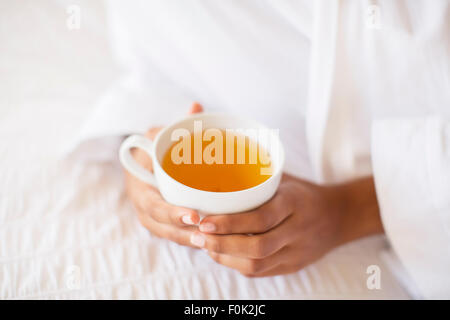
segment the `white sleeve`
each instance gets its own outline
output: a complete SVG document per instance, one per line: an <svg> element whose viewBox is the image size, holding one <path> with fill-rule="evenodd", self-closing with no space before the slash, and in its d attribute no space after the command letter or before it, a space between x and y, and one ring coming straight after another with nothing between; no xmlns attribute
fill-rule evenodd
<svg viewBox="0 0 450 320"><path fill-rule="evenodd" d="M392 119L376 121L372 128L372 157L375 182L382 219L389 240L400 259L421 292L424 298L450 299L450 122L437 117L429 117L417 119Z"/></svg>
<svg viewBox="0 0 450 320"><path fill-rule="evenodd" d="M101 97L94 108L92 114L88 115L79 133L63 152L63 156L69 156L79 161L84 160L91 161L108 161L116 158L119 145L123 136L134 133L144 133L149 127L166 125L171 122L186 115L189 108L192 103L192 99L182 94L180 89L165 83L161 80L156 83L147 79L141 79L138 74L130 74L111 86Z"/></svg>

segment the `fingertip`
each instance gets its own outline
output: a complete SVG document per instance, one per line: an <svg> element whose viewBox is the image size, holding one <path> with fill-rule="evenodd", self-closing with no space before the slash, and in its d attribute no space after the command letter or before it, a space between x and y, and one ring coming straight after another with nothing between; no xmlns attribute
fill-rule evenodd
<svg viewBox="0 0 450 320"><path fill-rule="evenodd" d="M181 217L181 221L185 224L188 225L193 225L195 224L192 219L190 215L184 215Z"/></svg>
<svg viewBox="0 0 450 320"><path fill-rule="evenodd" d="M203 219L202 219L199 225L199 231L205 233L220 235L223 234L229 234L231 233L230 222L232 222L228 219L232 218L228 215L225 216L221 215L208 215Z"/></svg>
<svg viewBox="0 0 450 320"><path fill-rule="evenodd" d="M189 111L189 114L193 114L203 112L203 108L201 104L197 102L194 102L191 107Z"/></svg>
<svg viewBox="0 0 450 320"><path fill-rule="evenodd" d="M200 218L198 214L196 213L192 214L191 215L192 221L196 224L198 224L200 222Z"/></svg>
<svg viewBox="0 0 450 320"><path fill-rule="evenodd" d="M179 211L179 213L181 217L181 221L185 224L190 225L194 225L199 223L200 222L200 218L196 210L185 208L180 208Z"/></svg>
<svg viewBox="0 0 450 320"><path fill-rule="evenodd" d="M161 127L155 127L148 129L145 135L148 138L152 140L153 140L161 129Z"/></svg>

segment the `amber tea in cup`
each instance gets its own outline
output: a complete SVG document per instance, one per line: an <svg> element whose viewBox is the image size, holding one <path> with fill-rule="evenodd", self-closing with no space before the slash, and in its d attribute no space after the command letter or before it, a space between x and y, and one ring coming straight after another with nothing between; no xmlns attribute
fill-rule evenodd
<svg viewBox="0 0 450 320"><path fill-rule="evenodd" d="M201 130L201 137L197 137L192 133L185 137L184 145L179 141L174 142L165 153L161 162L163 170L175 180L189 187L205 191L220 192L230 192L244 190L257 186L271 177L271 166L270 155L261 147L257 141L241 133L215 129L217 134L212 137L207 135L207 130ZM196 152L201 152L202 162L195 161ZM199 146L198 138L203 142ZM180 163L180 158L185 160Z"/></svg>

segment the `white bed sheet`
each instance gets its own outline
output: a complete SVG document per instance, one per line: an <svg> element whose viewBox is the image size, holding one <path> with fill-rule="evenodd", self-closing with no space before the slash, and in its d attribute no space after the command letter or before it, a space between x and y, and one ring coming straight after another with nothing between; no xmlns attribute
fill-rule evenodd
<svg viewBox="0 0 450 320"><path fill-rule="evenodd" d="M141 227L131 205L124 196L121 170L117 163L60 162L58 156L77 132L97 99L116 74L104 35L102 6L100 2L76 1L85 13L85 28L73 33L65 29L66 1L40 1L39 8L30 1L0 2L0 138L0 275L0 299L84 299L129 299L320 299L327 298L346 299L389 298L404 299L410 298L381 258L386 248L385 237L372 237L337 249L310 267L291 275L259 279L251 279L215 263L203 251L183 247L154 237ZM368 290L366 268L371 265L378 265L381 270L381 290Z"/></svg>
<svg viewBox="0 0 450 320"><path fill-rule="evenodd" d="M140 225L129 202L125 199L122 190L122 176L118 165L60 165L56 167L49 163L47 167L41 166L33 170L17 171L11 167L1 172L2 181L1 190L3 200L1 208L0 257L0 296L7 299L26 298L67 298L71 299L90 298L182 299L258 299L371 298L407 298L380 258L384 245L383 238L373 238L338 249L314 265L293 275L259 279L252 279L241 276L238 272L216 264L201 250L186 248L152 236ZM382 290L368 290L366 286L366 268L373 264L379 265L382 271Z"/></svg>

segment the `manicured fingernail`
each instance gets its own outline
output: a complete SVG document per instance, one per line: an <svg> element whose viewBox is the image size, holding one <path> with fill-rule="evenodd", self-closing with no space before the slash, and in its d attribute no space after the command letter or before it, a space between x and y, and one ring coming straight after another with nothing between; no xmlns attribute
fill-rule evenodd
<svg viewBox="0 0 450 320"><path fill-rule="evenodd" d="M186 215L182 216L182 222L188 225L193 225L195 224L192 219L190 214L188 215Z"/></svg>
<svg viewBox="0 0 450 320"><path fill-rule="evenodd" d="M216 230L216 226L213 223L208 222L200 224L199 229L202 232L213 232Z"/></svg>
<svg viewBox="0 0 450 320"><path fill-rule="evenodd" d="M205 243L205 237L200 234L192 234L190 238L191 243L196 246L200 247L204 247Z"/></svg>

